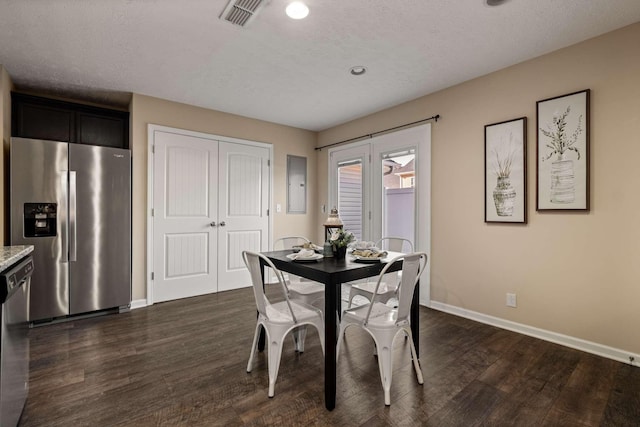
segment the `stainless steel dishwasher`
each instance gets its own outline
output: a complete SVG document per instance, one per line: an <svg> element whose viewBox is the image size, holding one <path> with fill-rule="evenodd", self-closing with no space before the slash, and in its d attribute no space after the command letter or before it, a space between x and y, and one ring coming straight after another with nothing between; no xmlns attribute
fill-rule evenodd
<svg viewBox="0 0 640 427"><path fill-rule="evenodd" d="M27 256L0 273L0 297L2 302L0 316L0 426L5 427L17 426L25 404L28 393L29 367L29 340L28 336L29 324L29 305L30 279L33 269L33 260L31 256Z"/></svg>

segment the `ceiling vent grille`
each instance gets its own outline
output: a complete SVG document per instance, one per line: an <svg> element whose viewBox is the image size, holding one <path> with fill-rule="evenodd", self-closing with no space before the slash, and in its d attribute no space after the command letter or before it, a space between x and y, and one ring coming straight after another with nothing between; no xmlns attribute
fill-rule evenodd
<svg viewBox="0 0 640 427"><path fill-rule="evenodd" d="M221 15L220 18L233 24L241 26L247 25L253 17L254 17L266 0L230 0L230 1Z"/></svg>

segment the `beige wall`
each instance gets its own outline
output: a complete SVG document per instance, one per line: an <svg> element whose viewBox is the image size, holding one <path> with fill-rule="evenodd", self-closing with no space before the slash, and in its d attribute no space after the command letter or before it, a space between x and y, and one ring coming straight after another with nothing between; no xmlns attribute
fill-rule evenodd
<svg viewBox="0 0 640 427"><path fill-rule="evenodd" d="M640 281L640 190L640 23L616 31L320 133L318 146L439 114L442 118L432 126L432 211L431 296L434 301L639 354L640 348ZM535 209L536 175L536 101L577 91L591 88L591 209L589 213L537 213ZM528 225L484 224L484 125L520 117L528 116L528 198ZM318 168L321 185L318 192L322 204L327 202L327 157L324 149L318 158ZM505 297L506 292L516 292L518 308L506 308Z"/></svg>
<svg viewBox="0 0 640 427"><path fill-rule="evenodd" d="M0 199L6 202L2 204L4 209L0 209L0 224L4 224L0 229L0 242L4 242L4 244L9 244L8 225L4 220L7 214L8 200L4 200L8 195L8 190L5 186L9 179L5 175L8 171L5 160L7 160L9 143L11 135L11 91L13 88L10 77L5 68L0 63L0 134L2 137L2 150L0 150Z"/></svg>
<svg viewBox="0 0 640 427"><path fill-rule="evenodd" d="M273 203L271 212L274 216L274 236L291 235L303 235L310 236L316 233L320 219L316 218L317 204L317 190L315 151L316 133L285 126L145 96L134 94L131 105L131 120L133 167L133 300L146 298L147 180L147 124L154 124L272 144L274 153L273 164ZM286 215L286 154L308 157L308 213L304 215ZM275 213L275 204L282 204L282 213Z"/></svg>

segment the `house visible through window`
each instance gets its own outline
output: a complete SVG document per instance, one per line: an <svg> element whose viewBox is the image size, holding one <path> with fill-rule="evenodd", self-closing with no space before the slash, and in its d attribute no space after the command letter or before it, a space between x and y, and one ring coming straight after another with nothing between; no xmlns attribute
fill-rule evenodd
<svg viewBox="0 0 640 427"><path fill-rule="evenodd" d="M415 150L410 150L402 152L382 155L383 184L382 207L383 216L382 221L383 232L381 235L403 237L413 241L414 237L415 183Z"/></svg>

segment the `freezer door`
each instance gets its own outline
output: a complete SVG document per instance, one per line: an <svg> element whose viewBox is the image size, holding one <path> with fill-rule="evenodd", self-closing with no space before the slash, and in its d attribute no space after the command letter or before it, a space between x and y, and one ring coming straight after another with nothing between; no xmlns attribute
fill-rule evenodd
<svg viewBox="0 0 640 427"><path fill-rule="evenodd" d="M68 291L67 230L68 143L18 138L12 138L10 148L10 233L12 245L33 245L34 270L31 282L30 320L35 321L68 315L69 299ZM56 225L55 236L25 237L25 204L32 206L36 204L56 206Z"/></svg>
<svg viewBox="0 0 640 427"><path fill-rule="evenodd" d="M70 215L69 229L70 315L110 308L128 306L131 301L131 158L129 150L76 144L69 144L70 189L69 193Z"/></svg>

